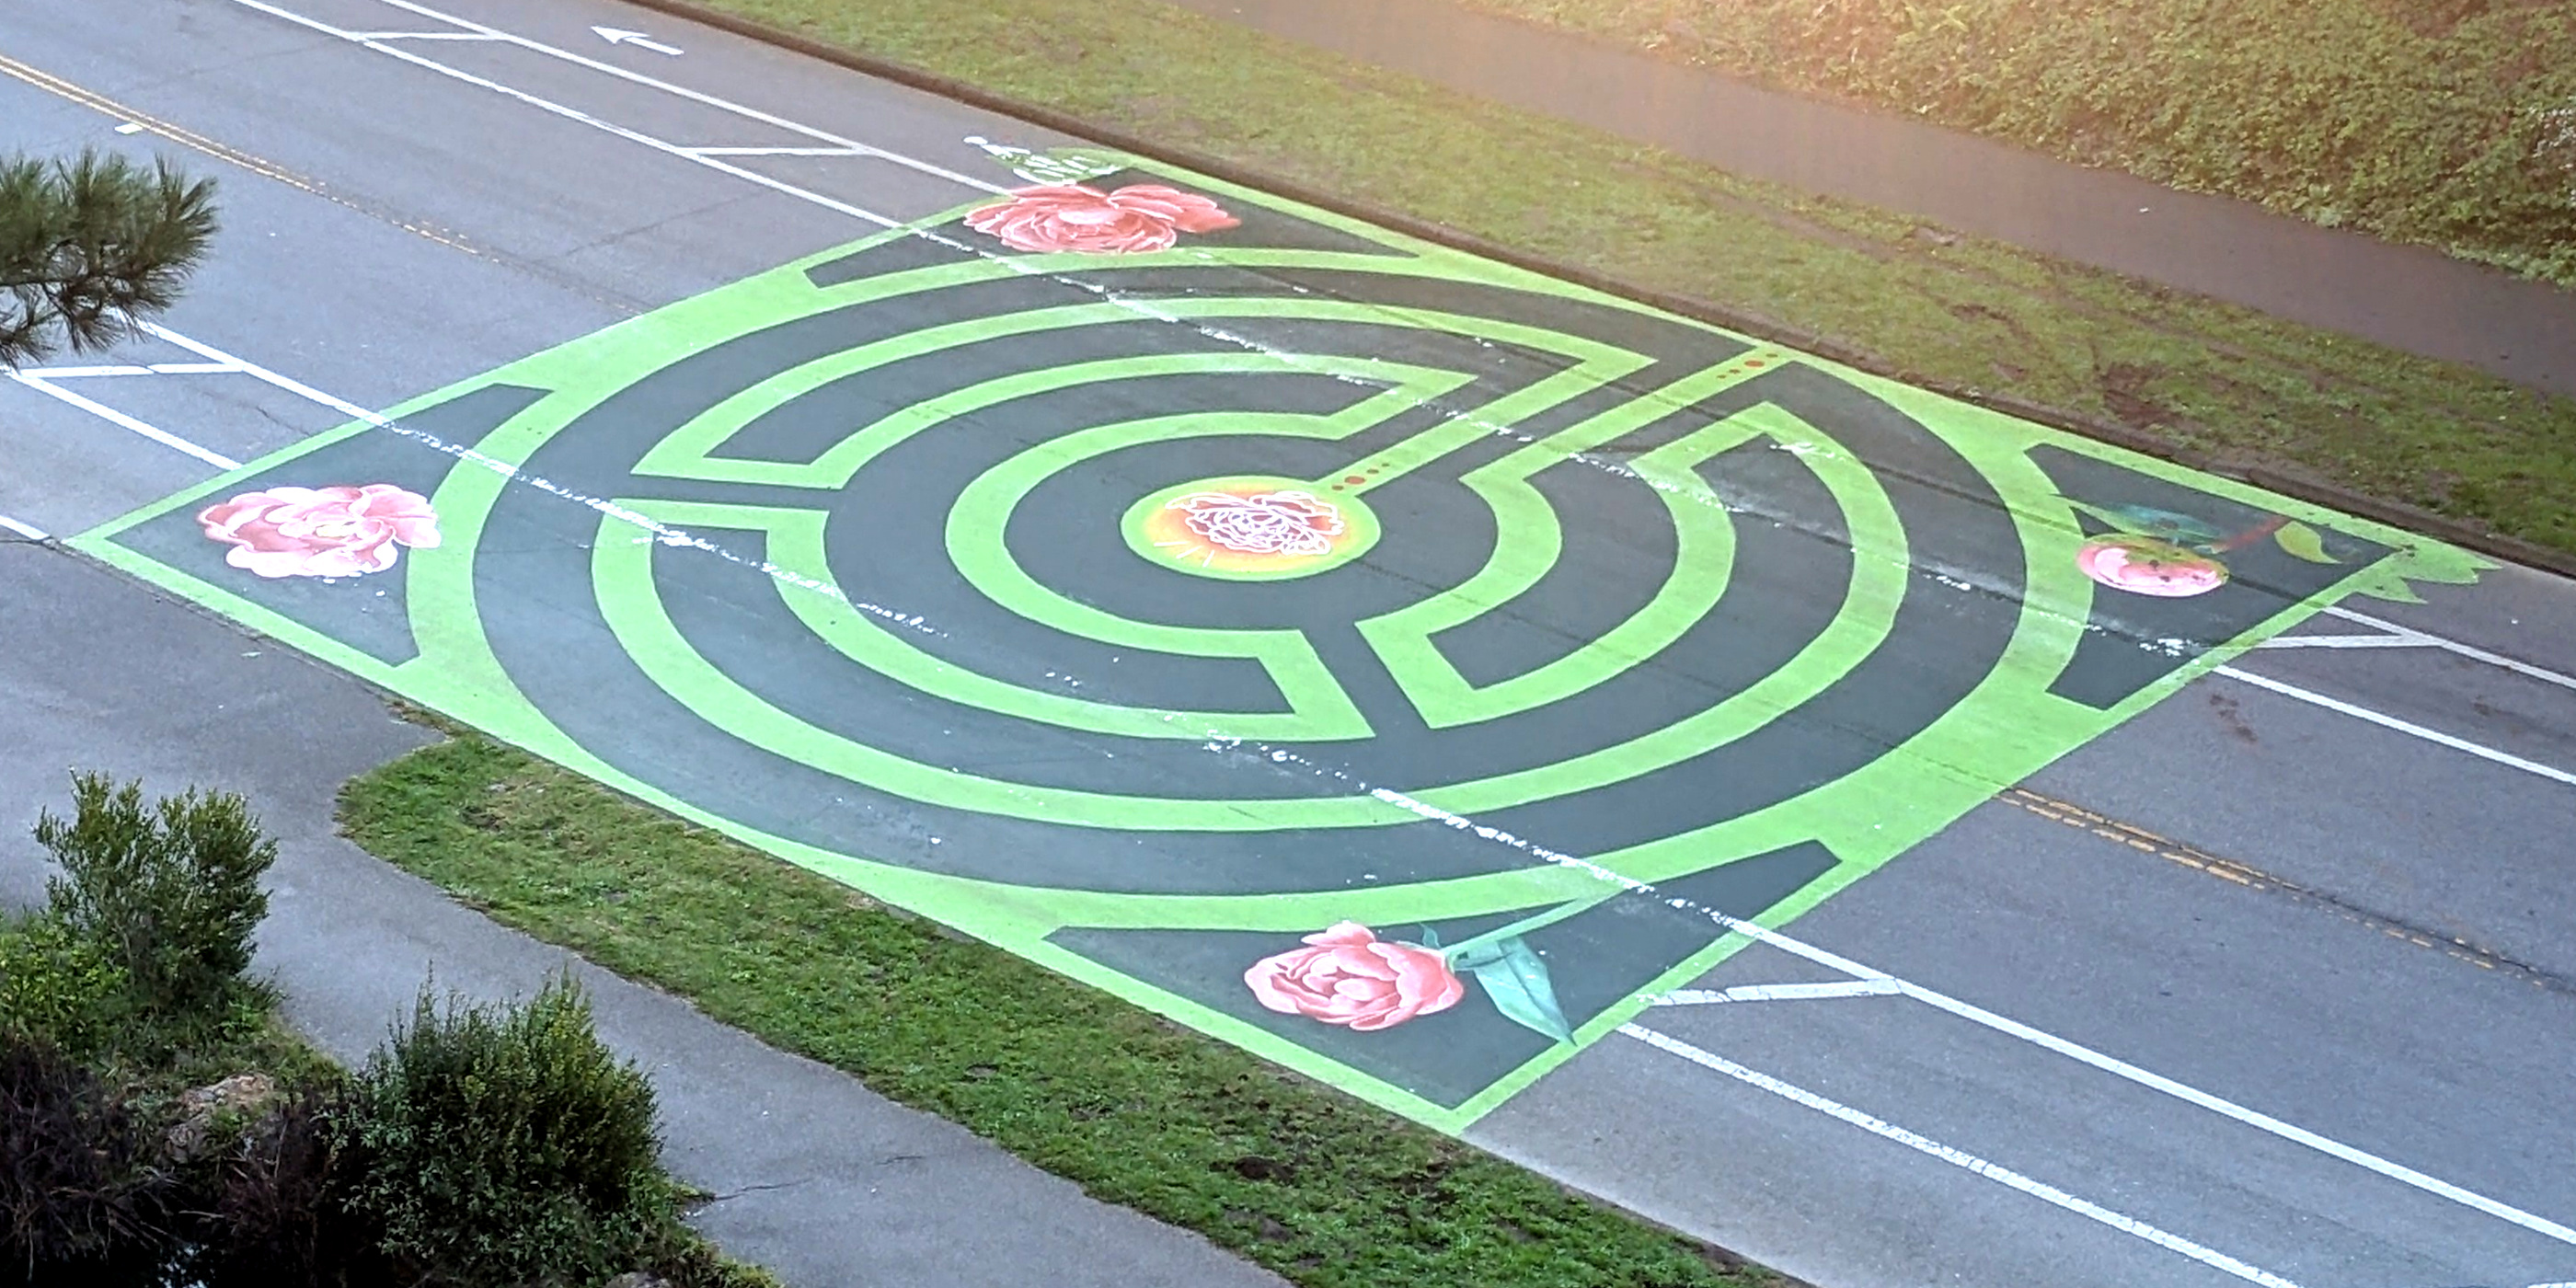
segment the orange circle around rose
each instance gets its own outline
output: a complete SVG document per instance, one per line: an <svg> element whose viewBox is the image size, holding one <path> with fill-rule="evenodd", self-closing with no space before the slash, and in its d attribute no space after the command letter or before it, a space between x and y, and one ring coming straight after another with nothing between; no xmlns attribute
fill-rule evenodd
<svg viewBox="0 0 2576 1288"><path fill-rule="evenodd" d="M1125 527L1130 546L1142 556L1184 572L1220 578L1262 580L1309 575L1346 562L1374 543L1379 531L1374 517L1357 497L1327 491L1312 483L1279 478L1239 477L1198 482L1163 490L1141 500L1130 510Z"/></svg>

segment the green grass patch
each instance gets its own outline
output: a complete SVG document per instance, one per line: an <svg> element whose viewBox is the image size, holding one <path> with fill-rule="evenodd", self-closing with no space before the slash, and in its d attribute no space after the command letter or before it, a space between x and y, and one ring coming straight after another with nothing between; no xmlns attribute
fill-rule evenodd
<svg viewBox="0 0 2576 1288"><path fill-rule="evenodd" d="M1852 101L2009 140L2087 165L2122 169L2171 186L2244 198L2328 226L2348 226L2567 283L2576 283L2576 9L2558 0L2133 0L2069 5L2061 0L1838 0L1466 0L1477 7L1587 32L1783 89Z"/></svg>
<svg viewBox="0 0 2576 1288"><path fill-rule="evenodd" d="M853 1074L888 1097L949 1117L1101 1198L1197 1231L1305 1286L1429 1284L1506 1288L1751 1288L1775 1278L1565 1192L1547 1180L982 943L965 939L475 734L465 733L358 778L343 793L342 824L361 845L506 923L691 999L710 1016Z"/></svg>
<svg viewBox="0 0 2576 1288"><path fill-rule="evenodd" d="M2550 398L2475 372L1989 243L1935 232L1883 211L1796 195L1627 141L1461 95L1149 0L1093 0L1075 10L1044 0L925 6L906 0L711 0L714 7L1145 137L1610 276L1849 344L1898 376L1953 390L1993 392L2143 432L2226 468L2264 467L2427 510L2566 551L2576 542L2576 399Z"/></svg>

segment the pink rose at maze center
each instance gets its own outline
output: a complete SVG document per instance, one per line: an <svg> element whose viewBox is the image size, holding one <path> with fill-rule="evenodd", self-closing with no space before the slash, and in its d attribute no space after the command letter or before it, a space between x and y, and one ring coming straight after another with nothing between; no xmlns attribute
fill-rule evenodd
<svg viewBox="0 0 2576 1288"><path fill-rule="evenodd" d="M434 511L425 497L387 483L314 489L282 486L243 494L199 512L197 519L207 538L231 545L226 563L269 579L303 576L333 578L385 571L400 557L396 547L432 548L440 542Z"/></svg>
<svg viewBox="0 0 2576 1288"><path fill-rule="evenodd" d="M1438 952L1406 944L1380 942L1368 928L1346 920L1302 940L1311 946L1262 959L1245 972L1244 980L1265 1008L1363 1031L1385 1029L1452 1006L1462 998L1465 989Z"/></svg>
<svg viewBox="0 0 2576 1288"><path fill-rule="evenodd" d="M996 237L1015 250L1030 252L1142 253L1169 249L1178 242L1176 232L1205 233L1233 227L1240 223L1209 198L1160 185L1131 185L1107 194L1086 185L1053 185L1016 190L1004 201L974 210L965 219L970 228Z"/></svg>
<svg viewBox="0 0 2576 1288"><path fill-rule="evenodd" d="M2086 576L2099 584L2131 593L2168 598L2190 597L2214 591L2226 583L2229 574L2223 562L2153 538L2118 537L2085 542L2077 556L2077 565Z"/></svg>

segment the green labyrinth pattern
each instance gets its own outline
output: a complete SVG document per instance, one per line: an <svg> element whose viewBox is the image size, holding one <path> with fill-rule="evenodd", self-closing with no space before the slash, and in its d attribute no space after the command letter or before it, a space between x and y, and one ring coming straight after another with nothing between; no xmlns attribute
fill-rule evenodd
<svg viewBox="0 0 2576 1288"><path fill-rule="evenodd" d="M1028 188L677 304L319 438L81 537L82 547L423 703L797 863L933 917L1430 1123L1457 1130L1737 946L1711 912L1782 924L2218 662L2349 593L2407 597L2407 579L2469 580L2482 565L2450 548L2017 421L1644 307L1192 175L1115 162L1075 187Z"/></svg>

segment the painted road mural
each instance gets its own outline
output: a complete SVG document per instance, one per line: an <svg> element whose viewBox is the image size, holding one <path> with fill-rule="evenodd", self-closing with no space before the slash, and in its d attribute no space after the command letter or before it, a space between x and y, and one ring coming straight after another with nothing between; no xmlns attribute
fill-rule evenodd
<svg viewBox="0 0 2576 1288"><path fill-rule="evenodd" d="M911 908L1424 1121L1455 1131L1744 942L1728 919L1781 925L2231 655L2348 595L2410 598L2408 580L2469 581L2482 565L2450 548L1921 392L1771 344L1170 168L1092 152L1039 155L989 144L1023 188L654 312L316 439L83 536L82 548L417 701L891 903Z"/></svg>

